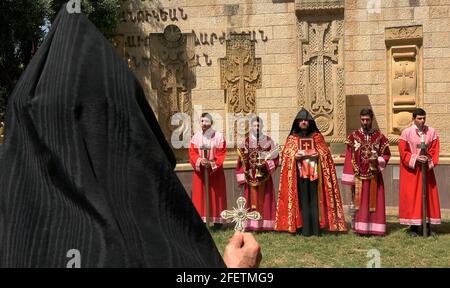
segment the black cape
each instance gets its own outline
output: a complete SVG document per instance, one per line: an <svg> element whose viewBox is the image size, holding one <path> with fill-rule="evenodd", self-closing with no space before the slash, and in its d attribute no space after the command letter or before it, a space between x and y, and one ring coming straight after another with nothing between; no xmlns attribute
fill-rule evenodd
<svg viewBox="0 0 450 288"><path fill-rule="evenodd" d="M113 47L83 14L68 14L63 6L43 43L17 84L10 98L6 118L5 142L0 149L0 267L63 267L74 265L71 249L78 249L82 267L224 267L223 261L210 235L173 170L175 159L138 82L123 60L116 53Z"/></svg>

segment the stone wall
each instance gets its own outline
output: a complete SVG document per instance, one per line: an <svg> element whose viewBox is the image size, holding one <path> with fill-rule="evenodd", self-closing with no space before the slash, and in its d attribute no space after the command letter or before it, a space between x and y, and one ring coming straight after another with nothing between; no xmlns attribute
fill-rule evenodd
<svg viewBox="0 0 450 288"><path fill-rule="evenodd" d="M118 40L122 42L124 57L128 59L131 68L145 88L146 95L153 109L157 114L158 110L157 92L151 85L150 65L151 59L150 50L144 41L138 46L137 36L144 38L151 33L163 33L165 27L170 24L175 24L179 27L182 33L193 33L196 42L195 53L198 63L195 68L196 86L192 90L192 106L202 105L203 111L213 112L225 117L226 108L225 97L225 92L221 87L220 70L219 61L226 56L226 43L225 38L229 38L230 32L251 32L251 37L255 40L255 56L261 58L262 68L262 86L256 90L256 113L267 113L266 127L269 133L274 134L279 133L280 137L284 141L293 119L298 111L297 102L297 65L295 27L296 19L294 8L294 1L275 1L269 0L249 1L220 0L152 1L139 1L125 1L121 7L127 22L121 21ZM160 9L168 13L173 9L177 9L177 21L170 20L170 14L165 22L152 16L140 22L145 12L154 10L156 15L161 13ZM180 7L183 11L186 19L180 19ZM271 120L270 113L280 113ZM221 130L220 124L216 123L216 129ZM197 120L199 115L195 114L192 119ZM270 121L274 120L273 126Z"/></svg>
<svg viewBox="0 0 450 288"><path fill-rule="evenodd" d="M421 26L423 30L423 55L418 55L423 57L418 64L422 70L423 83L418 83L418 88L423 90L421 106L427 111L427 123L437 129L441 139L441 154L450 156L450 101L450 1L440 0L403 0L379 1L380 6L373 6L368 10L367 1L353 0L345 0L345 59L348 130L354 129L359 126L358 115L360 108L369 104L373 107L376 115L376 121L383 132L388 133L388 122L391 116L388 106L389 82L389 68L385 30L390 27Z"/></svg>
<svg viewBox="0 0 450 288"><path fill-rule="evenodd" d="M301 45L309 43L303 41L298 22L314 21L315 10L308 16L303 16L303 8L310 4L313 9L325 9L341 4L344 8L344 29L343 54L339 60L334 59L333 65L343 67L345 81L346 117L345 124L347 132L359 127L359 109L370 105L376 113L376 125L385 133L389 134L391 119L395 113L390 106L390 84L403 79L390 73L389 45L386 41L386 27L421 26L422 37L414 53L416 66L415 76L406 79L417 84L414 92L417 97L416 106L423 106L428 113L428 124L438 129L442 143L442 154L450 155L450 0L381 0L379 9L376 1L356 0L311 1L306 0L133 0L122 2L122 12L116 45L144 87L149 102L156 114L164 113L158 100L162 92L157 90L158 79L152 79L154 61L151 54L151 35L162 34L169 24L177 25L186 39L193 39L193 50L193 55L183 65L189 69L193 83L183 84L181 90L189 88L185 95L193 110L200 104L203 111L213 112L224 117L227 110L226 94L221 85L221 74L220 59L227 57L226 42L231 32L250 32L250 36L255 42L255 57L261 60L261 85L256 88L255 112L267 114L266 131L283 144L301 102L299 75L303 65ZM225 124L216 123L216 128L223 131ZM199 113L191 113L196 125ZM341 13L331 10L321 14ZM368 2L376 4L368 9ZM334 39L335 45L340 47L338 40ZM322 8L313 2L321 2ZM335 101L334 108L339 106Z"/></svg>

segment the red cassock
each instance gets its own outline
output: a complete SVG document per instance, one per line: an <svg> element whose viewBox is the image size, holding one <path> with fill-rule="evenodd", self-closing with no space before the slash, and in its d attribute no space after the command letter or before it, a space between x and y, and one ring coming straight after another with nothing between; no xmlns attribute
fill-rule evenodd
<svg viewBox="0 0 450 288"><path fill-rule="evenodd" d="M400 188L399 213L400 223L406 225L422 225L422 170L421 163L416 160L420 153L420 148L417 148L421 141L419 131L414 124L411 127L404 129L401 135L399 144L400 160ZM433 169L438 163L439 157L439 138L436 132L433 128L425 126L423 131L428 150L427 156L428 158L426 178L427 184L427 223L436 224L441 224L441 219L439 196L435 176Z"/></svg>
<svg viewBox="0 0 450 288"><path fill-rule="evenodd" d="M335 168L331 153L323 137L320 133L316 132L313 135L314 146L319 156L318 161L318 190L310 193L318 193L319 217L320 227L327 230L343 232L347 230L341 197ZM280 180L278 199L276 213L275 225L274 229L277 231L286 231L291 233L295 233L297 229L303 227L303 222L302 215L299 205L297 185L297 163L295 155L299 149L299 137L296 135L289 135L282 152L282 160Z"/></svg>
<svg viewBox="0 0 450 288"><path fill-rule="evenodd" d="M278 151L274 142L269 136L264 135L257 141L255 135L249 135L237 150L239 156L237 166L235 170L237 181L239 185L244 185L244 196L247 201L249 211L257 211L261 214L262 220L249 220L246 224L245 231L252 231L273 230L275 219L275 209L274 188L272 176L278 165ZM260 161L265 161L265 165L259 169L255 166L258 162L258 156L265 159Z"/></svg>
<svg viewBox="0 0 450 288"><path fill-rule="evenodd" d="M208 152L207 159L211 162L208 169L209 195L209 207L211 223L222 223L223 219L220 217L220 213L227 208L226 189L226 185L223 164L226 154L226 143L221 133L212 130L205 134L209 137L204 136L202 131L195 134L191 141L189 150L190 162L194 170L192 181L192 201L198 212L204 221L206 221L205 210L206 205L204 171L205 167L199 163L203 157L202 145L206 145L210 148Z"/></svg>
<svg viewBox="0 0 450 288"><path fill-rule="evenodd" d="M353 202L356 210L352 223L352 227L356 233L367 234L384 235L386 231L385 194L382 171L386 166L390 158L389 141L377 128L365 133L361 128L351 133L347 138L347 147L342 180L342 184L354 187L354 192ZM376 154L377 165L371 165L371 157L375 157Z"/></svg>

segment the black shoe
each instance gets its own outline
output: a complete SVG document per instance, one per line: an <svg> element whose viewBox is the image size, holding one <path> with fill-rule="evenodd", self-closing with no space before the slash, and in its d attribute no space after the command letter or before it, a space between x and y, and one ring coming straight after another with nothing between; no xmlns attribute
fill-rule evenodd
<svg viewBox="0 0 450 288"><path fill-rule="evenodd" d="M427 231L427 235L425 236L430 237L436 238L437 236L437 234L431 230L430 226L428 224Z"/></svg>
<svg viewBox="0 0 450 288"><path fill-rule="evenodd" d="M410 226L408 233L409 236L412 237L418 237L419 227L414 225Z"/></svg>
<svg viewBox="0 0 450 288"><path fill-rule="evenodd" d="M212 226L212 230L216 230L214 231L221 230L223 226L223 224L221 223L214 223L213 228Z"/></svg>

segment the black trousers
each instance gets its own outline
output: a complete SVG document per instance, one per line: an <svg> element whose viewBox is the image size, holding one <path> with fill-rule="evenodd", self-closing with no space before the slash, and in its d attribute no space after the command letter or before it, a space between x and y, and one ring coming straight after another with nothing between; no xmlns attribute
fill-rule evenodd
<svg viewBox="0 0 450 288"><path fill-rule="evenodd" d="M297 179L298 198L300 202L300 205L303 222L303 227L301 230L301 234L305 236L313 236L311 235L319 236L320 234L319 212L318 205L318 196L317 194L318 180L311 181L311 180L298 177Z"/></svg>

